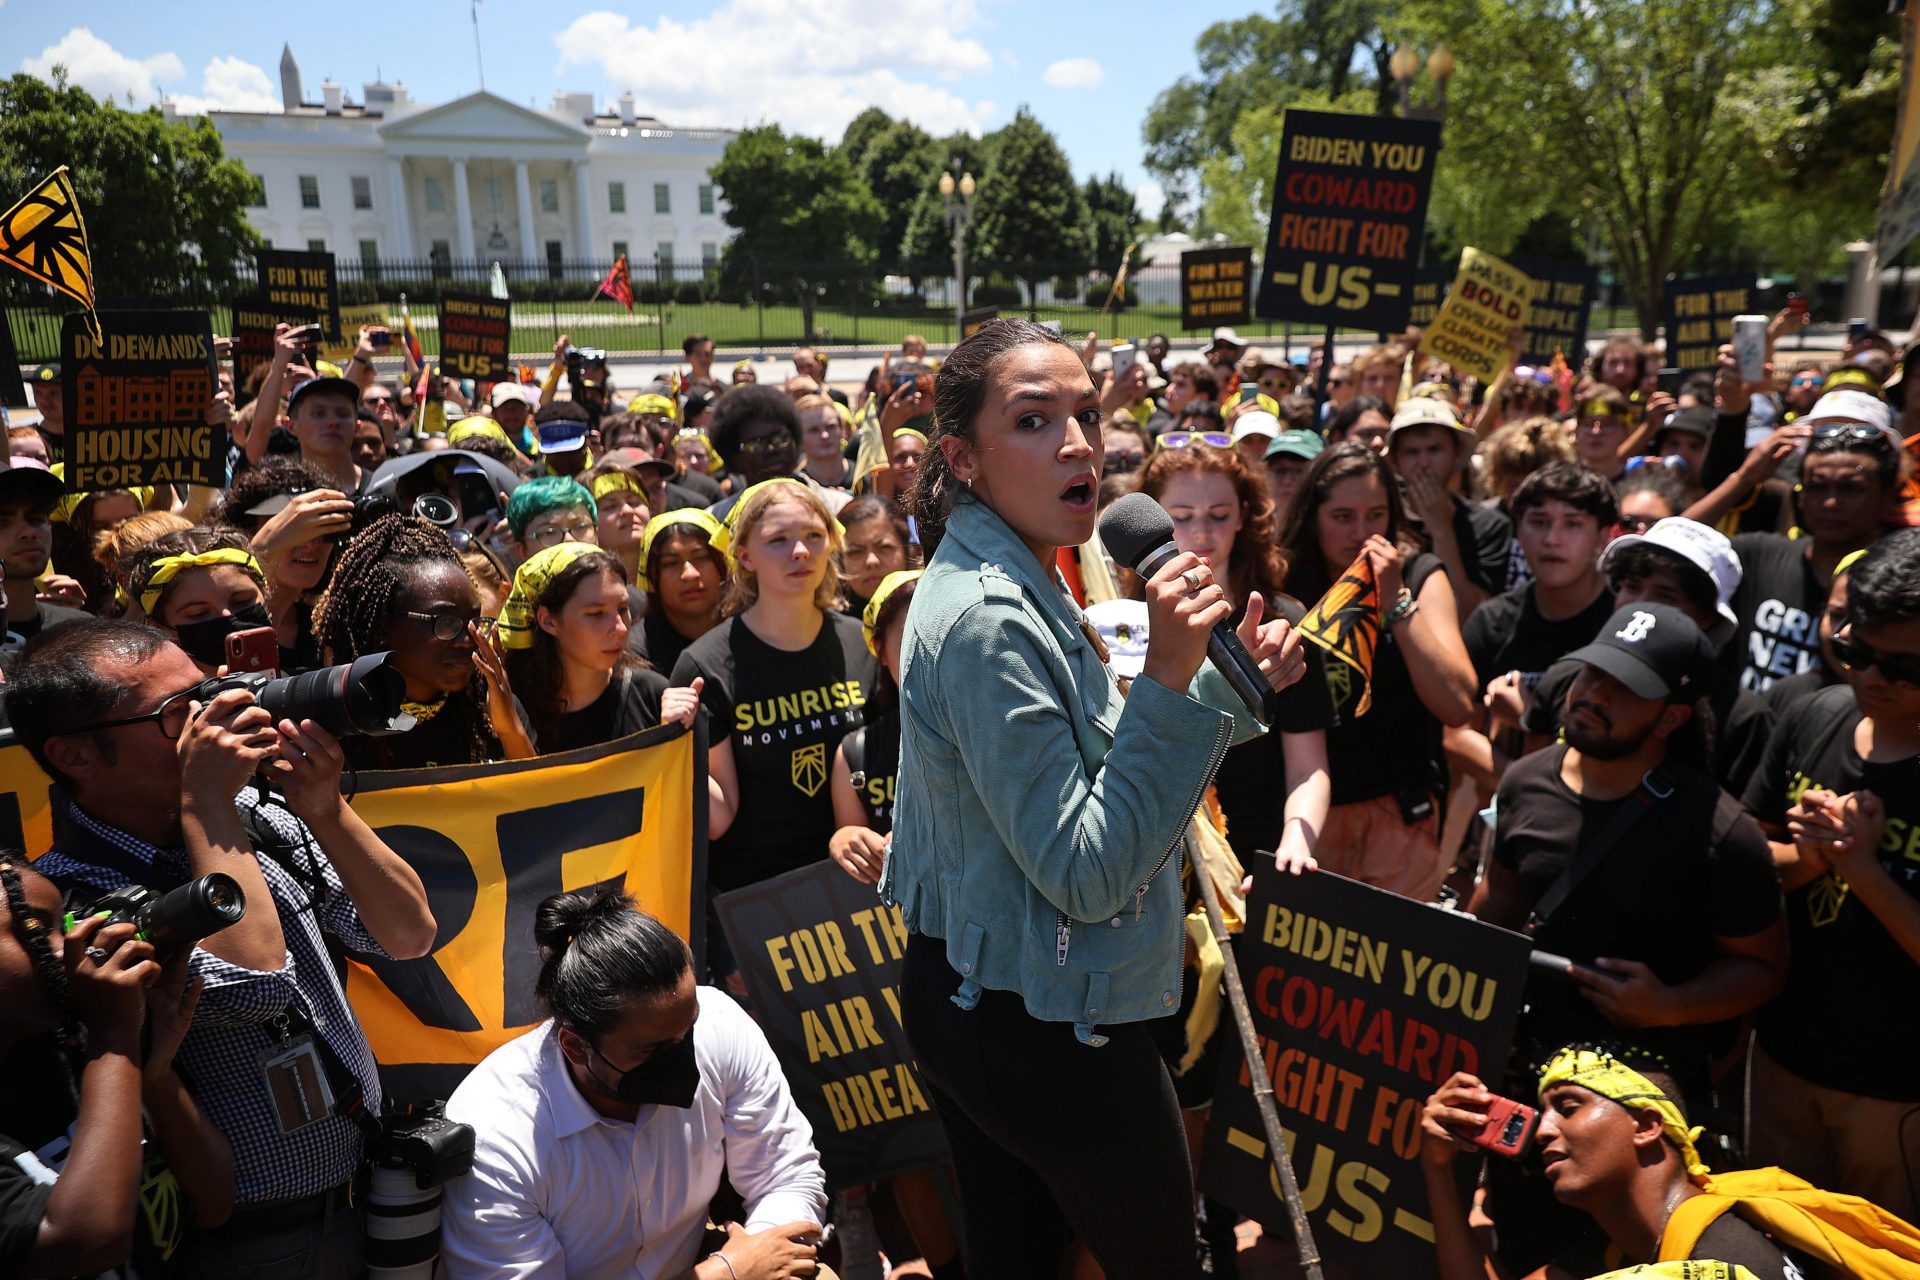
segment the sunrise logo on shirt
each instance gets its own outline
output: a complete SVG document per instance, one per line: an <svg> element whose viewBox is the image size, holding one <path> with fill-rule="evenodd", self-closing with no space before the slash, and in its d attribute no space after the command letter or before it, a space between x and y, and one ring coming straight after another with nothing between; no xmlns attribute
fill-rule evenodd
<svg viewBox="0 0 1920 1280"><path fill-rule="evenodd" d="M817 795L827 778L826 743L818 743L796 749L791 756L791 774L793 785L810 798Z"/></svg>

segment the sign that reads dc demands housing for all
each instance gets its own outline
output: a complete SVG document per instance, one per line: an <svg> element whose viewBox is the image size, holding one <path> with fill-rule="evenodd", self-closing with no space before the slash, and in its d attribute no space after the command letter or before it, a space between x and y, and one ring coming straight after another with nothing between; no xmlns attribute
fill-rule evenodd
<svg viewBox="0 0 1920 1280"><path fill-rule="evenodd" d="M1251 294L1253 275L1251 247L1229 247L1187 250L1180 258L1181 328L1190 330L1242 324L1251 320Z"/></svg>
<svg viewBox="0 0 1920 1280"><path fill-rule="evenodd" d="M881 903L872 887L858 883L829 860L720 896L716 908L759 1018L803 1113L807 1116L832 1188L863 1183L947 1158L944 1133L931 1107L902 1030L899 985L907 932L897 908Z"/></svg>
<svg viewBox="0 0 1920 1280"><path fill-rule="evenodd" d="M514 375L509 360L509 342L511 326L511 302L486 295L459 293L443 293L440 304L440 363L447 375L484 382L509 380Z"/></svg>
<svg viewBox="0 0 1920 1280"><path fill-rule="evenodd" d="M67 314L62 324L61 359L68 442L66 483L76 491L175 482L220 487L227 483L223 434L205 421L216 390L213 338L208 313L180 311L116 311L98 313L103 339L96 342L82 313Z"/></svg>
<svg viewBox="0 0 1920 1280"><path fill-rule="evenodd" d="M1327 1260L1351 1265L1359 1275L1425 1280L1439 1276L1425 1184L1419 1161L1421 1112L1426 1098L1457 1070L1499 1080L1521 1005L1530 944L1519 935L1329 873L1257 876L1235 948L1262 1054L1254 1067L1270 1079L1305 1208ZM1225 1038L1201 1181L1206 1191L1263 1223L1288 1221L1237 1036Z"/></svg>
<svg viewBox="0 0 1920 1280"><path fill-rule="evenodd" d="M1439 122L1374 116L1290 110L1286 111L1256 314L1269 319L1396 332L1407 325L1422 252L1427 205L1440 142Z"/></svg>

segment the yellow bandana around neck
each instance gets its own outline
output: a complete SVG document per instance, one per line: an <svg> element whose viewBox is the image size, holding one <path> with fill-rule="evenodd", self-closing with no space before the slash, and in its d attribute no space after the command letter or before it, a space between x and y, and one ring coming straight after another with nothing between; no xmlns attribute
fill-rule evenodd
<svg viewBox="0 0 1920 1280"><path fill-rule="evenodd" d="M1630 1109L1653 1110L1660 1116L1663 1132L1680 1152L1689 1181L1702 1183L1709 1172L1694 1145L1704 1129L1698 1126L1689 1127L1678 1105L1668 1095L1644 1075L1605 1052L1568 1047L1555 1056L1542 1072L1538 1088L1542 1094L1555 1085L1570 1084L1581 1087Z"/></svg>
<svg viewBox="0 0 1920 1280"><path fill-rule="evenodd" d="M196 554L164 557L156 561L140 595L142 610L151 617L166 587L181 573L189 569L229 565L239 566L264 583L264 574L256 558L249 551L238 548L217 548Z"/></svg>
<svg viewBox="0 0 1920 1280"><path fill-rule="evenodd" d="M580 557L601 552L603 548L588 542L564 542L541 550L521 564L515 575L512 590L502 609L497 630L503 644L510 649L520 650L532 647L537 623L537 601L558 574Z"/></svg>

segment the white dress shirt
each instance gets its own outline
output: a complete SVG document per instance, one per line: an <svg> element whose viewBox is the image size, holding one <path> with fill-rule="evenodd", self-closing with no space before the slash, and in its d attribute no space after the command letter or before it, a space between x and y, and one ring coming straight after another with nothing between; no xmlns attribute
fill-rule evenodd
<svg viewBox="0 0 1920 1280"><path fill-rule="evenodd" d="M749 1232L803 1220L820 1224L826 1205L825 1180L808 1122L795 1105L771 1048L759 1026L724 992L702 985L693 1044L702 1080L691 1108L643 1107L633 1123L603 1117L586 1101L569 1075L551 1020L493 1052L455 1089L446 1115L476 1129L475 1167L444 1190L441 1264L449 1280L477 1277L617 1277L641 1280L679 1276L696 1263L708 1206L725 1172L746 1201Z"/></svg>

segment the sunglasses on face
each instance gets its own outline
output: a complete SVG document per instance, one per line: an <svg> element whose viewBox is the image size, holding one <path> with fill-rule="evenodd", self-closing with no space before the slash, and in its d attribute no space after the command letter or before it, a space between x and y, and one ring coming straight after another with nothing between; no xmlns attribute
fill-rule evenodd
<svg viewBox="0 0 1920 1280"><path fill-rule="evenodd" d="M1844 634L1835 634L1831 641L1835 656L1843 668L1851 672L1862 674L1872 668L1877 668L1885 679L1912 687L1920 687L1920 655L1880 653L1867 644Z"/></svg>
<svg viewBox="0 0 1920 1280"><path fill-rule="evenodd" d="M1232 446L1232 436L1225 432L1213 432L1171 431L1162 434L1157 440L1157 448L1173 449L1190 447L1196 445L1204 445L1219 448L1227 448Z"/></svg>
<svg viewBox="0 0 1920 1280"><path fill-rule="evenodd" d="M1795 388L1820 388L1823 384L1823 379L1814 377L1799 377L1791 380L1790 385Z"/></svg>
<svg viewBox="0 0 1920 1280"><path fill-rule="evenodd" d="M758 456L792 448L791 437L783 433L739 442L735 449L741 454Z"/></svg>
<svg viewBox="0 0 1920 1280"><path fill-rule="evenodd" d="M1659 517L1621 515L1616 522L1618 530L1626 533L1643 534L1658 521Z"/></svg>
<svg viewBox="0 0 1920 1280"><path fill-rule="evenodd" d="M1661 469L1678 472L1688 471L1688 465L1685 459L1676 455L1662 456L1641 455L1629 458L1624 465L1624 474L1629 474L1644 469Z"/></svg>

